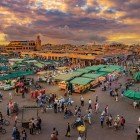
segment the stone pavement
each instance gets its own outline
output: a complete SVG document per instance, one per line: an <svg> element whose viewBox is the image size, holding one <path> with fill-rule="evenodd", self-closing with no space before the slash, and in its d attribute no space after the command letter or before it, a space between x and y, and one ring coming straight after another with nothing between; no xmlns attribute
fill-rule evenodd
<svg viewBox="0 0 140 140"><path fill-rule="evenodd" d="M82 112L85 112L88 106L88 99L92 99L95 104L95 94L97 94L99 98L100 112L100 113L96 114L94 112L93 117L93 124L90 126L88 126L87 135L87 140L135 140L136 138L135 130L137 126L138 122L138 118L140 117L140 110L136 109L134 110L132 105L132 101L125 98L119 97L119 101L117 102L115 101L113 97L110 97L108 92L103 92L100 87L98 87L95 92L90 91L83 95L84 98L86 103L84 108L82 108ZM27 129L28 135L28 140L50 140L50 136L52 132L53 127L56 127L59 133L59 140L77 140L78 134L79 133L75 130L77 129L71 129L71 137L66 139L65 135L67 126L67 122L71 122L70 123L74 122L75 118L76 117L72 117L69 119L65 119L63 118L63 114L61 113L54 114L53 110L49 110L44 114L40 112L39 115L42 119L42 134L38 135L32 135L34 136L29 135L29 131ZM103 128L100 127L100 123L99 118L101 112L105 107L107 105L109 105L109 113L110 111L113 116L119 115L117 114L122 115L125 117L126 121L126 125L124 130L120 130L116 131L111 128L107 128L106 126ZM3 127L7 130L7 134L3 135L0 133L0 140L11 140L11 137L13 125L13 117L9 118L11 125L7 127ZM21 98L21 96L14 96L14 101L17 101L21 107L26 104L31 105L36 104L33 100L28 97L24 99ZM6 109L6 105L8 101L8 92L10 91L4 91L6 92L1 91L4 95L4 101L0 103L0 109L5 115ZM47 93L54 93L62 95L64 95L64 92L59 90L60 89L56 86L45 86L47 89ZM74 94L73 93L72 98L74 101L74 105L71 107L74 111L74 106L76 105L80 105L80 95L78 94ZM34 111L27 111L26 113L25 111L25 116L29 117L34 117L35 113ZM18 126L19 130L21 125L19 122ZM21 117L21 113L20 113L18 118L20 119ZM123 82L123 77L119 80Z"/></svg>

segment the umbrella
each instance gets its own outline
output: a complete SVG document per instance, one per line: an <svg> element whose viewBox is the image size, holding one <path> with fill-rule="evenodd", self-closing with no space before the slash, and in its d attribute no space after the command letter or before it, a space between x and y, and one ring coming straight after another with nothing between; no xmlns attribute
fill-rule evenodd
<svg viewBox="0 0 140 140"><path fill-rule="evenodd" d="M130 99L136 100L140 100L140 92L137 92L132 90L128 90L124 92L124 96Z"/></svg>
<svg viewBox="0 0 140 140"><path fill-rule="evenodd" d="M80 125L82 126L77 127L77 130L80 132L85 132L86 129L84 125Z"/></svg>

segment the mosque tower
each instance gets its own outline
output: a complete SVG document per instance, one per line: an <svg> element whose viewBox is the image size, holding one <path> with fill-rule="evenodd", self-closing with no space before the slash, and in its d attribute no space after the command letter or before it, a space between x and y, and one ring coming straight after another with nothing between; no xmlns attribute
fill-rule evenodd
<svg viewBox="0 0 140 140"><path fill-rule="evenodd" d="M41 40L39 34L36 39L36 50L39 51L42 49L41 44Z"/></svg>

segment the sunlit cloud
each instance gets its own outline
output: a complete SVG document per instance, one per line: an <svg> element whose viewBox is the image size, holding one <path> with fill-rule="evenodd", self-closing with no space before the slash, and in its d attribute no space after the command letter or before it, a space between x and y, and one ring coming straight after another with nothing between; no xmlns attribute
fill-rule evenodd
<svg viewBox="0 0 140 140"><path fill-rule="evenodd" d="M4 45L8 43L7 39L7 35L3 33L0 33L0 44L4 44Z"/></svg>
<svg viewBox="0 0 140 140"><path fill-rule="evenodd" d="M57 43L90 43L95 41L99 43L104 42L113 42L113 41L129 43L134 42L134 41L139 42L139 38L140 28L139 29L140 21L140 5L139 0L78 0L19 0L21 1L15 0L2 0L0 3L0 30L1 32L0 37L1 39L0 44L11 40L15 40L34 39L37 34L41 34L43 43L49 43L53 42Z"/></svg>

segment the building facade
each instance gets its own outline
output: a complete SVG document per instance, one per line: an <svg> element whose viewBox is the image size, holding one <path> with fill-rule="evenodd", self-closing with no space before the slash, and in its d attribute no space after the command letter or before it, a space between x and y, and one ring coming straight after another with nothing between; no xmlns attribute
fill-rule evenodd
<svg viewBox="0 0 140 140"><path fill-rule="evenodd" d="M34 50L40 51L41 49L41 41L40 36L37 36L37 38L35 42L34 40L28 41L12 41L6 46L5 47L5 51L9 51L7 52L12 51L16 52L27 51L36 51Z"/></svg>
<svg viewBox="0 0 140 140"><path fill-rule="evenodd" d="M6 51L31 51L35 50L36 46L35 41L12 41L5 47Z"/></svg>

